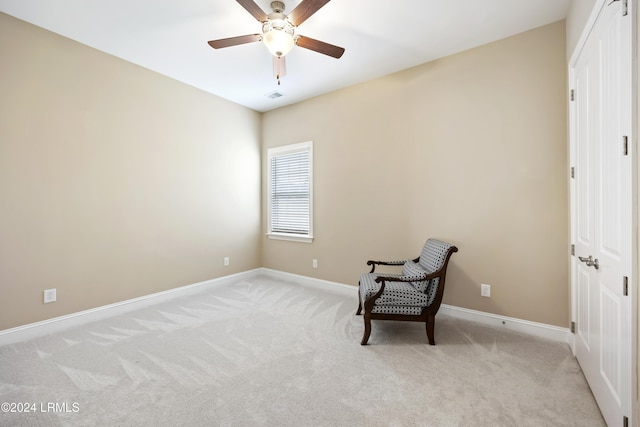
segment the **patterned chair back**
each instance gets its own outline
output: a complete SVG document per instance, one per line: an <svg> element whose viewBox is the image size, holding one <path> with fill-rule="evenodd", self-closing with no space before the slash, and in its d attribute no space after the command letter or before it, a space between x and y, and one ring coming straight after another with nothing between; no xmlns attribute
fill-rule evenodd
<svg viewBox="0 0 640 427"><path fill-rule="evenodd" d="M428 239L423 248L418 263L423 269L429 273L433 273L443 267L447 259L447 255L450 249L454 245L435 239ZM428 305L432 304L437 294L440 277L430 280L429 283L425 287L425 292L428 297Z"/></svg>
<svg viewBox="0 0 640 427"><path fill-rule="evenodd" d="M452 245L448 243L435 239L428 239L425 244L420 255L419 264L425 271L432 273L440 269L445 263L447 254Z"/></svg>

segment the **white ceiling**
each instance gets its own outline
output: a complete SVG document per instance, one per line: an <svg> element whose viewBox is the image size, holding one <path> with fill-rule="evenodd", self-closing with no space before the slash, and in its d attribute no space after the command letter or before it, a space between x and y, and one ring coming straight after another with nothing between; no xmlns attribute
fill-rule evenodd
<svg viewBox="0 0 640 427"><path fill-rule="evenodd" d="M332 0L299 27L297 33L346 48L342 59L336 59L297 46L287 56L287 73L279 87L272 73L272 58L261 42L214 50L206 42L210 40L261 32L261 24L234 0L0 0L0 11L82 43L258 111L266 111L401 70L564 19L572 0ZM268 14L271 0L254 0ZM285 13L289 13L301 0L288 0ZM275 91L283 93L283 97L273 100L265 96Z"/></svg>

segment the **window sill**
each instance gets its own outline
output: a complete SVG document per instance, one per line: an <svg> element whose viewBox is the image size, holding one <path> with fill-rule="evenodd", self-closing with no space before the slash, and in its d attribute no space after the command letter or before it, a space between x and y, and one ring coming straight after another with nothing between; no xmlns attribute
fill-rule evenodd
<svg viewBox="0 0 640 427"><path fill-rule="evenodd" d="M267 233L267 237L270 239L279 240L295 241L296 242L313 243L313 236L308 236L291 234L279 233Z"/></svg>

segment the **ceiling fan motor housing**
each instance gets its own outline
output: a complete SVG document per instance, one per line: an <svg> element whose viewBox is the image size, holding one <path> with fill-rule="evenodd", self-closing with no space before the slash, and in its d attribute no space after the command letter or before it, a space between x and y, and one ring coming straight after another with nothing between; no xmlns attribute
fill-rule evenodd
<svg viewBox="0 0 640 427"><path fill-rule="evenodd" d="M283 13L285 9L285 5L283 2L279 1L272 1L270 5L273 12L276 13Z"/></svg>

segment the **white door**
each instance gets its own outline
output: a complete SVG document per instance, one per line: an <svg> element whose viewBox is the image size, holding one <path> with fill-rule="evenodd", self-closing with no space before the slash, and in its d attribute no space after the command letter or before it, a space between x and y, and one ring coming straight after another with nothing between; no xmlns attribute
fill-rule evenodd
<svg viewBox="0 0 640 427"><path fill-rule="evenodd" d="M633 229L631 127L631 12L625 14L626 5L621 1L603 3L598 17L572 69L573 102L571 107L572 207L572 240L575 245L575 255L572 260L573 319L575 323L575 353L607 424L611 426L622 426L626 420L631 426L632 418L632 286Z"/></svg>

